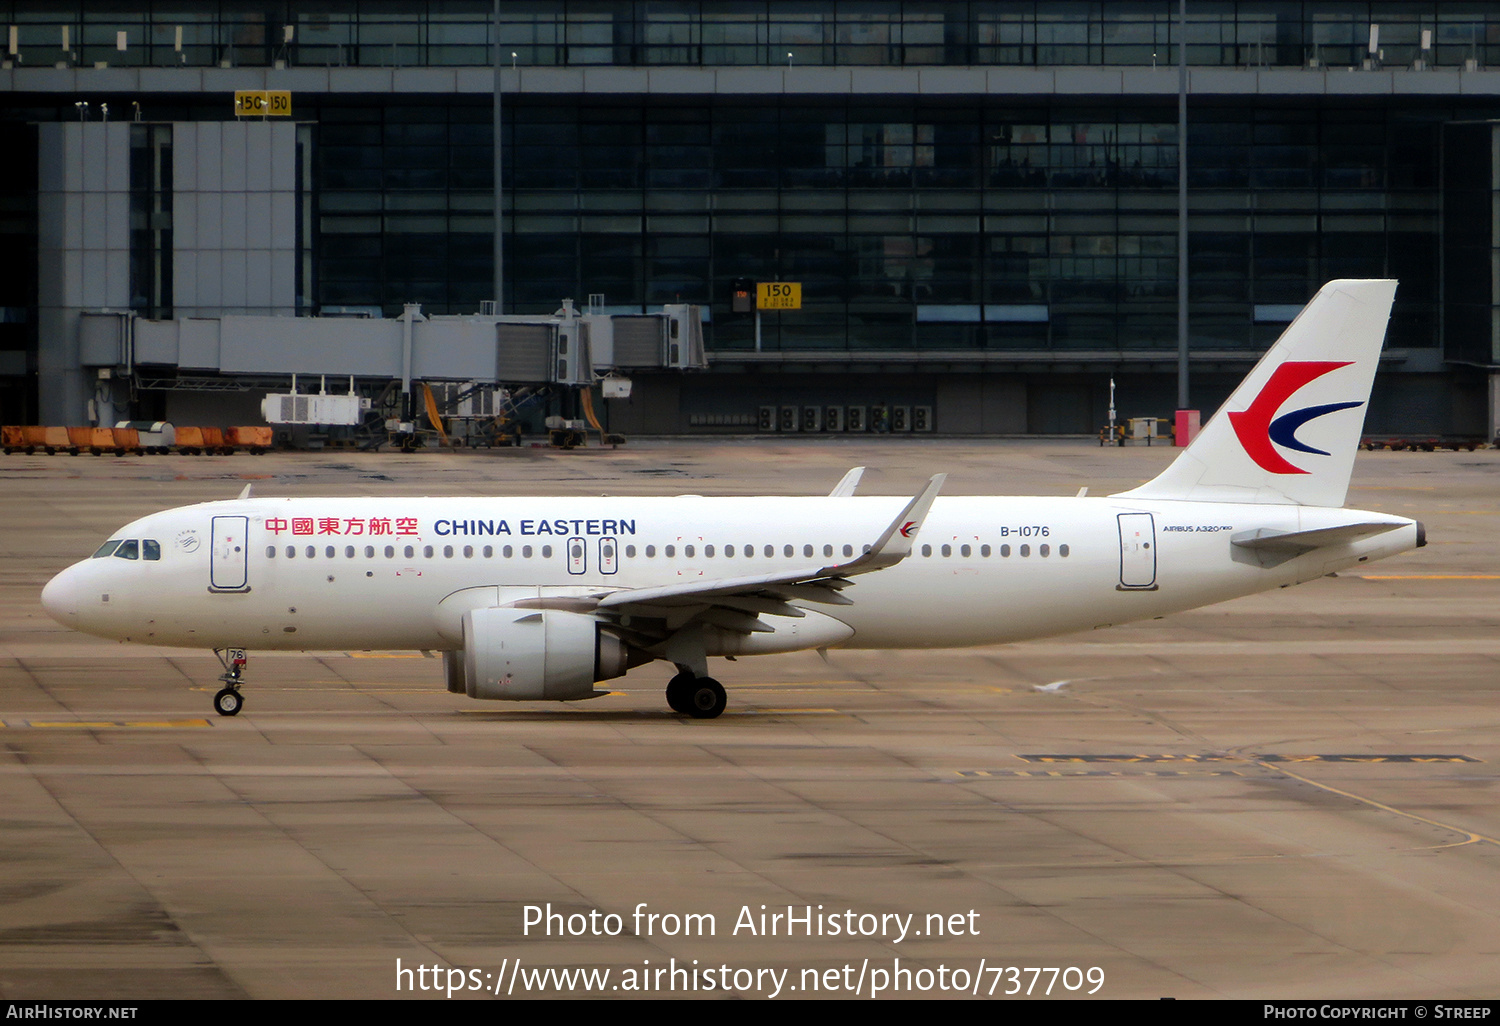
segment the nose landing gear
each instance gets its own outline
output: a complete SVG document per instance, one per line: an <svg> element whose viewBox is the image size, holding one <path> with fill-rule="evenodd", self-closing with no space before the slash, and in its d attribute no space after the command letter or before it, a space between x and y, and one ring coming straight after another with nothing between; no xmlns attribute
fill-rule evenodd
<svg viewBox="0 0 1500 1026"><path fill-rule="evenodd" d="M243 671L248 660L244 649L215 650L215 654L226 671L217 678L226 685L215 694L213 701L215 710L222 716L235 716L240 712L244 701L240 688L243 682Z"/></svg>

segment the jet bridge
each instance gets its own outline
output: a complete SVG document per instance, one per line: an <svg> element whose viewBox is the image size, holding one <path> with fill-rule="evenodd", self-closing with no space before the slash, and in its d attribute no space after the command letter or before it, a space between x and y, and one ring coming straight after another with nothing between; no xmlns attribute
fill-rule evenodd
<svg viewBox="0 0 1500 1026"><path fill-rule="evenodd" d="M148 320L127 312L102 312L82 319L80 361L98 382L129 383L131 390L214 390L229 386L270 389L276 401L290 376L353 382L350 393L371 396L399 381L401 402L395 418L403 432L411 432L421 413L412 382L459 383L468 394L488 386L505 396L520 390L549 393L562 419L584 426L579 416L589 408L580 391L607 382L616 395L632 371L705 369L701 308L677 303L641 314L606 313L595 303L582 312L566 299L552 315L499 315L492 313L424 316L416 304L409 304L400 318L357 316L289 317L228 314L219 317ZM127 401L111 404L111 417L128 416ZM296 405L269 401L264 408L279 411Z"/></svg>

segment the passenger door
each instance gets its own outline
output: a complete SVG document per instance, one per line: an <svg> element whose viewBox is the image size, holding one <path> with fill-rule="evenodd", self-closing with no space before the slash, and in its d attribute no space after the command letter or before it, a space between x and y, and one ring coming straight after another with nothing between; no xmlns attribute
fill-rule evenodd
<svg viewBox="0 0 1500 1026"><path fill-rule="evenodd" d="M1153 515L1148 513L1126 513L1117 515L1120 543L1120 572L1118 590L1154 590L1156 586L1156 556Z"/></svg>
<svg viewBox="0 0 1500 1026"><path fill-rule="evenodd" d="M213 516L211 528L211 569L210 590L219 592L230 591L242 592L250 590L248 583L248 516Z"/></svg>

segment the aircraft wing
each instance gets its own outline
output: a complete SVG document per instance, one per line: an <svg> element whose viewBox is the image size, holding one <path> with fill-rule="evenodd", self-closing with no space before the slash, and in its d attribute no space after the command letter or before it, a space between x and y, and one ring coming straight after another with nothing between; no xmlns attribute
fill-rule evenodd
<svg viewBox="0 0 1500 1026"><path fill-rule="evenodd" d="M925 489L911 500L876 539L860 555L845 562L797 567L774 573L702 580L650 588L620 590L599 598L597 609L631 617L664 618L669 629L679 628L695 617L719 626L750 633L775 630L757 618L759 613L797 617L805 615L788 601L792 599L838 605L853 604L850 599L838 593L856 576L894 566L910 554L915 538L947 476L941 473L931 478Z"/></svg>
<svg viewBox="0 0 1500 1026"><path fill-rule="evenodd" d="M865 468L861 466L853 468L847 472L830 493L830 497L841 497L852 496L856 490L864 472Z"/></svg>

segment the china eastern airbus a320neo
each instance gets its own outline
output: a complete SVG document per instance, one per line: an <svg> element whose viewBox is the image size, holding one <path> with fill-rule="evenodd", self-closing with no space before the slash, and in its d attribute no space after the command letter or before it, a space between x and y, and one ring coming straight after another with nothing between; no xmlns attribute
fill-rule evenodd
<svg viewBox="0 0 1500 1026"><path fill-rule="evenodd" d="M476 699L577 701L605 693L595 686L655 659L675 665L665 699L678 713L712 719L726 707L724 688L708 675L710 658L835 648L933 648L1013 642L1149 618L1302 582L1425 544L1422 526L1409 518L1342 508L1396 284L1385 280L1341 280L1324 286L1187 449L1158 478L1110 497L939 497L944 475L936 475L912 498L855 496L856 469L827 497L265 498L245 496L160 512L125 525L92 556L60 572L41 593L45 609L62 624L122 642L213 648L226 668L214 706L226 716L241 710L246 650L403 649L442 651L447 689Z"/></svg>

